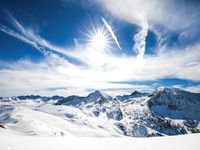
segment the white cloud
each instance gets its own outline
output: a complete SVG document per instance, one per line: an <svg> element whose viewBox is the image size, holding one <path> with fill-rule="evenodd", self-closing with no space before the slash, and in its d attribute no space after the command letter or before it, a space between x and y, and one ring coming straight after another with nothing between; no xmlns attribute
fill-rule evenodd
<svg viewBox="0 0 200 150"><path fill-rule="evenodd" d="M200 85L196 85L198 86L189 86L185 88L185 90L195 93L200 93Z"/></svg>
<svg viewBox="0 0 200 150"><path fill-rule="evenodd" d="M76 93L85 95L88 89L112 90L117 89L123 90L139 88L143 89L152 87L150 87L139 85L134 85L127 83L130 81L145 81L161 79L167 77L171 77L191 80L200 81L200 43L193 46L179 49L178 48L170 50L165 49L153 56L144 55L143 59L139 59L135 56L129 56L112 53L112 51L102 53L90 48L85 45L79 45L73 50L71 50L55 46L35 33L32 29L23 27L16 19L12 18L16 25L18 32L12 30L4 26L0 26L0 30L25 42L40 50L50 49L54 52L58 52L66 56L69 56L75 58L79 61L85 63L85 65L77 65L70 62L54 53L49 53L45 55L45 59L40 62L33 62L29 60L21 60L12 63L6 62L1 62L4 67L0 69L0 95L13 95L37 93L41 93L47 95L56 93L54 92L49 92L47 88L58 88L62 87L66 88L66 94L63 90L58 92L68 95L74 94ZM139 38L138 43L145 41L147 26L139 32L144 32L142 38ZM144 46L137 50L143 55L144 53Z"/></svg>
<svg viewBox="0 0 200 150"><path fill-rule="evenodd" d="M143 29L143 25L147 20L149 28L148 29L159 35L157 36L159 43L158 47L164 43L166 47L166 38L175 33L178 34L178 42L183 44L190 43L195 43L199 42L199 36L200 32L199 28L200 24L200 5L199 1L191 0L104 0L100 1L95 1L102 5L105 10L109 12L115 17L132 24L137 25Z"/></svg>
<svg viewBox="0 0 200 150"><path fill-rule="evenodd" d="M45 59L38 63L32 62L28 60L21 60L17 62L9 63L3 63L5 68L0 70L0 85L1 83L0 91L1 95L6 94L11 95L13 93L42 93L48 95L54 93L45 90L49 88L53 88L66 87L67 89L65 95L75 94L76 88L78 94L82 93L83 95L87 93L87 89L95 89L106 90L111 89L115 91L114 89L121 89L121 91L129 89L146 89L151 88L147 86L144 88L144 86L136 85L129 84L128 81L140 81L155 80L167 77L175 77L185 79L200 81L200 72L198 68L200 68L200 63L190 63L195 61L198 62L200 57L199 48L200 46L196 46L181 51L176 50L176 52L164 53L157 55L159 56L149 57L145 56L142 60L142 62L135 57L106 55L99 56L99 54L94 52L94 56L92 58L88 57L89 60L93 58L95 59L87 62L87 67L77 66L69 63L64 59L60 58L54 54L46 57ZM91 63L96 60L97 63L93 64ZM74 90L73 92L70 92L70 88ZM100 56L100 61L94 58L99 58ZM126 84L119 82L127 82ZM87 58L83 59L86 60Z"/></svg>
<svg viewBox="0 0 200 150"><path fill-rule="evenodd" d="M143 18L146 18L151 26L151 27L155 25L161 25L170 30L179 30L186 29L190 28L191 29L200 23L198 18L200 13L198 8L199 6L198 2L190 1L166 0L116 0L104 0L100 2L104 7L114 15L128 22L136 24L142 26L143 20Z"/></svg>
<svg viewBox="0 0 200 150"><path fill-rule="evenodd" d="M196 93L200 93L200 85L196 85L192 86L188 85L189 86L177 85L173 85L173 87L178 88L180 88L190 92Z"/></svg>
<svg viewBox="0 0 200 150"><path fill-rule="evenodd" d="M145 21L142 26L142 28L134 37L135 44L134 45L134 50L136 50L138 54L139 59L140 58L144 58L143 57L145 53L146 39L146 38L148 34L148 25L147 21Z"/></svg>

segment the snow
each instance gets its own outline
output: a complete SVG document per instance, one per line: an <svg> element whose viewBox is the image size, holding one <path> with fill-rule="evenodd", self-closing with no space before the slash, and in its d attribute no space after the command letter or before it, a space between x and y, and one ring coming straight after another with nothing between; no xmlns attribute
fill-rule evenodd
<svg viewBox="0 0 200 150"><path fill-rule="evenodd" d="M0 102L0 124L6 128L6 131L16 135L54 136L67 136L90 137L117 137L122 136L145 137L150 136L173 135L192 133L200 133L200 110L199 112L200 105L193 103L199 101L199 95L192 94L181 90L167 88L154 92L149 96L141 93L139 97L134 94L124 96L125 100L121 101L116 98L111 99L112 97L98 91L93 92L86 97L81 97L85 102L77 105L66 105L66 99L64 97L63 105L54 105L51 97L49 101L43 101L41 97L34 99L29 99L31 96L25 96L26 100L20 100L16 97L10 98L3 98ZM177 101L183 101L181 100L187 101L188 106L193 106L189 109L174 109L177 107L168 107L173 105L178 106ZM72 96L69 100L71 102L78 97L79 96ZM184 98L182 99L177 99L177 96Z"/></svg>
<svg viewBox="0 0 200 150"><path fill-rule="evenodd" d="M79 150L124 150L122 149L131 150L186 150L199 150L200 148L200 144L199 140L200 138L200 134L192 134L177 136L164 137L144 138L131 138L126 137L116 138L92 138L62 137L43 137L27 136L23 136L11 135L1 134L0 137L0 149L3 150L64 150L68 149Z"/></svg>
<svg viewBox="0 0 200 150"><path fill-rule="evenodd" d="M117 127L115 127L106 120L103 120L95 117L89 116L81 111L79 108L61 105L54 105L47 103L30 100L22 101L0 102L0 122L6 129L0 128L0 133L3 131L17 135L24 135L47 136L63 136L96 137L106 137L121 136Z"/></svg>
<svg viewBox="0 0 200 150"><path fill-rule="evenodd" d="M74 96L69 98L70 102L77 98L81 100L84 99L84 103L73 105L66 105L66 100L63 96L63 101L64 105L55 105L52 97L49 101L45 101L41 98L31 99L28 95L24 101L16 97L1 98L0 103L0 150L46 150L57 149L61 150L68 149L79 149L83 150L98 149L105 150L103 149L150 150L156 150L160 149L165 150L200 150L200 143L196 140L200 140L200 114L199 107L200 95L186 92L177 89L161 88L149 95L141 94L141 96L129 95L122 96L123 102L117 98L113 98L103 93L96 91L90 94L86 97L82 97ZM190 109L186 109L182 102L186 100L187 107L190 106ZM172 104L184 109L174 109L177 107L168 107ZM145 138L148 136L162 136L164 137L159 137ZM176 135L178 136L165 136L167 135ZM132 138L134 137L144 137L142 138ZM188 135L179 135L180 134L186 134ZM195 134L189 134L190 133L197 133Z"/></svg>

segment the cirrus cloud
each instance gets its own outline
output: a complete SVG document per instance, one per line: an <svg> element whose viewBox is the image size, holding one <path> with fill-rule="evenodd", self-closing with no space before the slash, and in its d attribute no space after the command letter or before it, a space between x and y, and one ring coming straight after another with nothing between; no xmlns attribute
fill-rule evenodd
<svg viewBox="0 0 200 150"><path fill-rule="evenodd" d="M167 48L161 47L162 50L158 49L156 55L152 56L148 55L144 55L145 44L139 42L145 42L146 34L148 26L137 33L139 34L135 36L135 39L140 39L135 43L143 46L138 46L138 51L143 55L142 59L140 59L136 56L132 55L129 56L117 54L111 51L108 53L102 53L90 48L83 44L78 46L73 49L68 49L54 45L34 32L34 29L25 27L12 16L10 20L14 25L15 29L11 29L5 26L1 25L0 30L5 33L33 46L35 48L44 54L45 58L39 62L32 62L31 60L23 59L16 62L8 62L0 61L3 66L0 70L0 95L16 95L23 94L40 93L48 95L49 93L48 88L58 88L62 87L61 94L70 95L73 93L85 94L88 90L95 89L108 90L110 89L118 91L137 88L144 90L152 87L128 83L132 81L152 81L164 78L170 77L196 81L200 81L200 44L195 45L182 48L175 48L168 50ZM80 62L84 63L84 65L80 65L73 62L69 57L73 58ZM51 94L55 94L53 91Z"/></svg>

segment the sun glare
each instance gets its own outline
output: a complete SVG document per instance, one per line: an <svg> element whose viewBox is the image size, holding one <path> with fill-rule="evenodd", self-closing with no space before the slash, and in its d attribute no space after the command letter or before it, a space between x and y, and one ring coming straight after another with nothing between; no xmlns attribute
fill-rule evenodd
<svg viewBox="0 0 200 150"><path fill-rule="evenodd" d="M90 42L91 46L100 50L101 50L105 49L107 44L107 40L105 36L102 34L99 34L95 35L93 38L92 36L91 43Z"/></svg>
<svg viewBox="0 0 200 150"><path fill-rule="evenodd" d="M101 26L99 26L95 27L92 23L92 29L88 29L88 33L85 35L88 37L87 42L89 47L96 50L100 52L104 52L108 51L112 48L111 45L112 42L111 37L109 33L103 25Z"/></svg>

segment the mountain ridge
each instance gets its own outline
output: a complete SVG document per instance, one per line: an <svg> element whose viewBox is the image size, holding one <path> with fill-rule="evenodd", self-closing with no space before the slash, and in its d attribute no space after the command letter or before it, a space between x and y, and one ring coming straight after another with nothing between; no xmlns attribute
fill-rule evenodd
<svg viewBox="0 0 200 150"><path fill-rule="evenodd" d="M135 91L128 95L112 97L102 92L96 90L84 97L74 95L66 97L58 96L47 97L35 96L26 96L3 98L0 101L0 125L4 126L5 128L18 133L18 129L23 130L23 133L29 132L24 130L27 128L32 131L36 135L53 133L52 134L56 134L65 135L69 134L81 135L79 134L97 135L101 136L106 135L141 137L161 136L170 135L175 135L193 133L200 133L200 94L193 93L176 88L163 87L161 88L157 88L150 93L144 93ZM56 119L58 123L54 125L47 123L42 119L38 122L37 114L47 116L46 120L52 120ZM52 127L52 129L48 129L48 132L43 132L34 128L38 124L42 124L47 128ZM80 133L76 132L77 128L83 128ZM26 128L22 129L19 127L23 125ZM64 126L59 124L69 124ZM16 125L16 129L12 127ZM61 125L61 129L57 127ZM16 116L23 116L19 118ZM30 117L29 112L31 112Z"/></svg>

